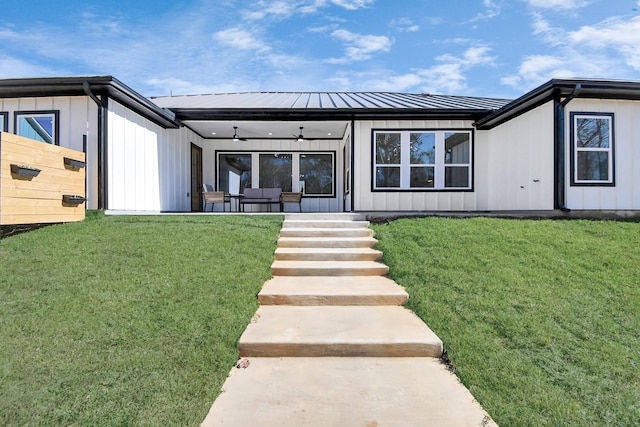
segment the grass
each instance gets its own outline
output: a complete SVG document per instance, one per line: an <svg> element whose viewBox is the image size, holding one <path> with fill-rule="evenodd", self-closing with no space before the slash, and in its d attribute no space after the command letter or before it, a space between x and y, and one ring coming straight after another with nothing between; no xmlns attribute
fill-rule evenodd
<svg viewBox="0 0 640 427"><path fill-rule="evenodd" d="M410 295L409 306L440 336L461 380L501 426L640 426L640 224L631 222L526 220L425 218L400 220L374 227L392 278L405 287Z"/></svg>
<svg viewBox="0 0 640 427"><path fill-rule="evenodd" d="M2 240L0 252L0 425L198 425L203 419L237 357L237 341L257 308L255 296L269 274L282 217L195 216L107 217L94 212L84 222L48 227Z"/></svg>

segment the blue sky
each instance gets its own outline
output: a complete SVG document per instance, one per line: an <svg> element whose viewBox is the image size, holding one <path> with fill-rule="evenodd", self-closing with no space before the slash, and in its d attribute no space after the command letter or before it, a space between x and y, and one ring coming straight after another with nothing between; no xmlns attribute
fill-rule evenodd
<svg viewBox="0 0 640 427"><path fill-rule="evenodd" d="M0 78L93 75L112 75L146 96L255 91L387 91L515 98L551 78L584 77L640 80L640 0L259 0L255 1L213 0L103 0L28 1L0 0Z"/></svg>

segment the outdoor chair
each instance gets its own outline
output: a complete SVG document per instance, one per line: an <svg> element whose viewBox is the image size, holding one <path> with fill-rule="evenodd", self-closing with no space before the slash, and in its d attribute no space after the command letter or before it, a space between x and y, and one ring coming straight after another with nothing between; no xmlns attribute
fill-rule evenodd
<svg viewBox="0 0 640 427"><path fill-rule="evenodd" d="M202 192L204 202L203 207L203 211L206 211L207 204L211 204L211 211L213 212L216 203L222 203L223 207L223 212L225 212L225 202L228 201L223 191L213 191L213 186L208 184L203 184L203 194Z"/></svg>
<svg viewBox="0 0 640 427"><path fill-rule="evenodd" d="M281 207L281 211L284 211L284 204L287 203L297 203L299 208L299 212L301 212L301 205L302 193L300 192L282 192L281 195L280 199Z"/></svg>

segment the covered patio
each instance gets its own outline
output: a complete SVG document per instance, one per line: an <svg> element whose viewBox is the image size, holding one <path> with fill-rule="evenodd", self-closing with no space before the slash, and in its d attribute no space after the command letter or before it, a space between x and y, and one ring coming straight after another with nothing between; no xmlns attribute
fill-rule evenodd
<svg viewBox="0 0 640 427"><path fill-rule="evenodd" d="M354 165L359 162L372 163L354 155L356 143L370 145L371 132L363 129L362 135L355 135L358 125L384 123L384 128L406 126L406 121L429 118L466 119L484 114L494 105L490 101L473 98L391 93L310 93L306 92L286 93L262 92L160 97L151 99L156 105L170 110L181 123L202 138L202 143L192 147L191 171L192 211L202 210L200 192L203 183L210 185L217 191L223 191L229 198L229 209L234 205L234 195L243 194L246 188L278 188L285 192L301 192L303 196L301 208L305 212L346 212L354 210ZM267 211L266 206L250 206L251 211Z"/></svg>

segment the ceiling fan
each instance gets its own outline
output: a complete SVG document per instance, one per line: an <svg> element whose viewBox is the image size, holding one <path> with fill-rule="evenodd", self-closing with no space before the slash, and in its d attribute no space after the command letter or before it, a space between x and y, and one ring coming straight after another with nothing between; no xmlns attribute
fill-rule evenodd
<svg viewBox="0 0 640 427"><path fill-rule="evenodd" d="M296 142L311 141L315 140L315 138L305 138L303 135L303 128L304 127L300 126L300 134L296 136L297 135L292 135L295 137L296 141Z"/></svg>
<svg viewBox="0 0 640 427"><path fill-rule="evenodd" d="M237 133L238 126L233 126L234 130L234 134L232 138L232 139L234 142L243 141L247 141L247 139L245 138L240 138Z"/></svg>

